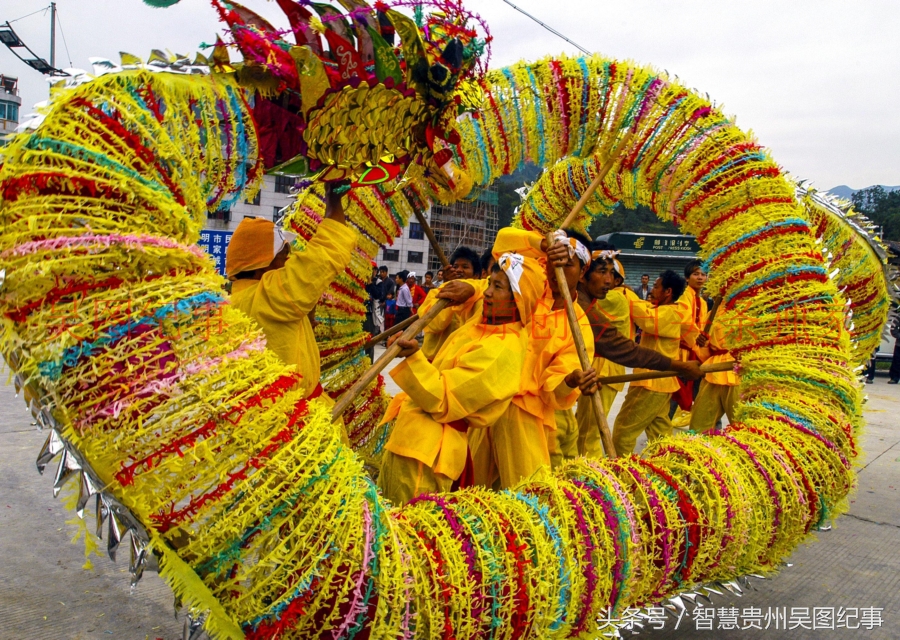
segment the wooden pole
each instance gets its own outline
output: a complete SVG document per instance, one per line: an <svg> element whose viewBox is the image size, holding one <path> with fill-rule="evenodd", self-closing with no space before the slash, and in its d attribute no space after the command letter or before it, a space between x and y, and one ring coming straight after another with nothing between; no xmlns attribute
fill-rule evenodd
<svg viewBox="0 0 900 640"><path fill-rule="evenodd" d="M573 336L583 372L591 369L592 363L588 357L586 348L577 317L575 313L574 306L567 284L563 267L557 266L555 270L558 287L565 303L568 320ZM601 167L597 175L564 220L559 228L564 229L570 226L612 168L622 150L627 148L633 135L632 131L627 134ZM607 457L613 458L617 456L605 412L598 389L591 395L591 402L597 422L604 451ZM547 238L548 247L553 245L555 240L552 233L548 233Z"/></svg>
<svg viewBox="0 0 900 640"><path fill-rule="evenodd" d="M703 334L708 337L714 320L717 313L722 302L722 296L716 296L714 299L714 303L712 308L709 313L707 320L703 329Z"/></svg>
<svg viewBox="0 0 900 640"><path fill-rule="evenodd" d="M564 268L556 265L555 270L558 288L565 302L567 316L583 372L589 370L592 365L588 355L565 276ZM603 408L599 390L591 394L591 402L597 421L603 447L607 457L616 458L616 453L606 415ZM551 232L547 238L552 247L553 238Z"/></svg>
<svg viewBox="0 0 900 640"><path fill-rule="evenodd" d="M342 415L355 399L381 372L398 354L401 350L399 343L395 341L381 356L336 402L333 411L333 420L337 420ZM449 305L450 301L446 299L439 299L424 316L420 317L403 332L402 339L408 340L412 339L439 313Z"/></svg>
<svg viewBox="0 0 900 640"><path fill-rule="evenodd" d="M382 333L373 337L362 346L361 350L365 351L390 337L391 336L405 329L419 318L418 314L414 314L405 320L393 326Z"/></svg>
<svg viewBox="0 0 900 640"><path fill-rule="evenodd" d="M422 211L415 207L414 208L414 213L420 224L423 228L424 232L443 267L447 268L449 263L432 230Z"/></svg>
<svg viewBox="0 0 900 640"><path fill-rule="evenodd" d="M574 221L576 217L605 178L618 158L620 154L629 144L635 132L632 131L627 134L601 167L597 175L584 193L561 224L559 228L564 229L570 226Z"/></svg>
<svg viewBox="0 0 900 640"><path fill-rule="evenodd" d="M622 383L643 380L681 376L680 372L670 371L653 371L642 373L603 377L597 379L600 384L607 384ZM718 363L706 365L700 365L699 369L705 373L727 371L732 370L736 363L732 361L730 362Z"/></svg>
<svg viewBox="0 0 900 640"><path fill-rule="evenodd" d="M405 320L393 326L384 332L373 337L358 349L354 349L354 354L358 351L366 351L395 334L405 329L419 318L416 313ZM338 366L351 359L356 356L332 363L326 367L322 368L322 372L327 371Z"/></svg>

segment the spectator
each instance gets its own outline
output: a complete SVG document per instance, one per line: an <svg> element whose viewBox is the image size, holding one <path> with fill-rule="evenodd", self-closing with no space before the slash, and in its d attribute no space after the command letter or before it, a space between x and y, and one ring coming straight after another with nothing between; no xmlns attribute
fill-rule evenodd
<svg viewBox="0 0 900 640"><path fill-rule="evenodd" d="M900 381L900 312L895 312L893 316L893 321L891 325L891 334L895 339L895 343L889 375L889 380L888 384L898 384Z"/></svg>
<svg viewBox="0 0 900 640"><path fill-rule="evenodd" d="M434 287L440 287L444 282L443 275L444 277L444 272L443 268L442 268L437 271L437 276L435 280L434 281Z"/></svg>
<svg viewBox="0 0 900 640"><path fill-rule="evenodd" d="M415 272L410 272L407 276L406 283L409 288L412 299L413 314L417 312L418 308L426 298L427 294L423 288L417 283L417 277Z"/></svg>
<svg viewBox="0 0 900 640"><path fill-rule="evenodd" d="M385 312L384 329L386 330L391 328L395 322L396 304L393 293L388 293L385 303ZM385 340L385 347L387 344Z"/></svg>
<svg viewBox="0 0 900 640"><path fill-rule="evenodd" d="M398 323L402 322L411 316L413 305L412 294L407 279L409 272L405 270L400 272L396 276L396 281L398 286L396 298L396 305L395 322Z"/></svg>
<svg viewBox="0 0 900 640"><path fill-rule="evenodd" d="M424 277L424 281L422 285L422 289L427 293L433 289L437 287L433 280L434 275L432 271L427 271Z"/></svg>
<svg viewBox="0 0 900 640"><path fill-rule="evenodd" d="M640 285L636 287L634 287L633 291L641 300L646 301L648 298L650 293L651 287L649 284L649 274L641 274Z"/></svg>
<svg viewBox="0 0 900 640"><path fill-rule="evenodd" d="M369 304L371 312L373 326L376 334L380 333L384 331L384 292L383 279L381 276L381 269L373 268L373 274L371 282L366 288L369 295Z"/></svg>

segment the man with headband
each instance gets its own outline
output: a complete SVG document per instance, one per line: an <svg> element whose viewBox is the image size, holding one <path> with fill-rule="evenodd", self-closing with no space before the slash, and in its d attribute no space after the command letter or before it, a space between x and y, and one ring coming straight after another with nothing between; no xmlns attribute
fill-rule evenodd
<svg viewBox="0 0 900 640"><path fill-rule="evenodd" d="M499 256L481 297L482 314L479 321L469 323L452 334L438 351L432 363L427 360L415 340L398 340L405 360L389 373L403 391L392 400L382 422L395 421L384 455L379 482L384 495L396 504L403 504L423 493L450 491L455 482L468 487L473 481L473 468L468 453L468 435L491 428L508 410L511 400L519 391L527 344L524 324L533 314L535 306L546 284L542 265L519 254L509 253Z"/></svg>
<svg viewBox="0 0 900 640"><path fill-rule="evenodd" d="M599 377L622 375L627 367L666 371L673 370L690 379L699 379L702 375L697 362L682 362L636 344L631 337L633 326L629 301L622 289L614 287L615 283L616 266L622 267L617 258L619 252L611 245L603 241L595 241L592 245L592 260L591 265L578 287L579 304L585 309L594 332L595 357L592 364ZM603 453L597 422L590 399L583 396L578 402L576 413L578 425L578 454L593 457L602 457ZM608 413L619 391L623 389L625 382L611 385L603 385L600 390L604 410Z"/></svg>

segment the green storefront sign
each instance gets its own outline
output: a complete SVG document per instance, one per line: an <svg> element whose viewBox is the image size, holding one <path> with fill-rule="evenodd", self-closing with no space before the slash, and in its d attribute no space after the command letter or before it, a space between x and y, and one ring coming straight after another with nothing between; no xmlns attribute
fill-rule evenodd
<svg viewBox="0 0 900 640"><path fill-rule="evenodd" d="M619 232L606 235L601 238L614 245L625 255L681 255L687 257L695 256L701 248L693 236L662 234L645 234L626 232Z"/></svg>

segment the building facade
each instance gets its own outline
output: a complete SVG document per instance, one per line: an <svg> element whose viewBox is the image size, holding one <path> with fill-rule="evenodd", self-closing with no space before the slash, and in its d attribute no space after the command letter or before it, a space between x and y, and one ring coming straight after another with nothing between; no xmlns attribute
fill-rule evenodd
<svg viewBox="0 0 900 640"><path fill-rule="evenodd" d="M378 266L386 266L392 275L402 270L415 271L420 282L422 282L425 272L429 270L429 262L431 257L430 245L422 227L417 221L412 221L403 228L400 236L394 240L392 244L381 248L377 258ZM425 213L426 220L431 221L431 209ZM435 272L436 274L436 269L430 269Z"/></svg>
<svg viewBox="0 0 900 640"><path fill-rule="evenodd" d="M12 77L0 74L0 147L6 144L8 136L14 133L19 123L22 99L18 94L17 78Z"/></svg>
<svg viewBox="0 0 900 640"><path fill-rule="evenodd" d="M229 210L216 211L208 216L206 228L225 231L234 231L244 217L264 218L278 223L282 215L280 212L292 202L290 191L297 179L293 177L275 176L266 175L262 186L254 199L250 200L242 200L236 204Z"/></svg>

